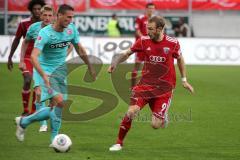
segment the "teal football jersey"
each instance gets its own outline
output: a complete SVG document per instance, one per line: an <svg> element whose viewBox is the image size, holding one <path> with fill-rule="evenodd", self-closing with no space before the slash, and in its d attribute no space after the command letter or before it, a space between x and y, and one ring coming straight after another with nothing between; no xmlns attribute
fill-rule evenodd
<svg viewBox="0 0 240 160"><path fill-rule="evenodd" d="M42 20L41 22L37 22L32 24L29 28L26 35L26 39L29 40L34 40L35 41L37 39L39 32L42 28Z"/></svg>
<svg viewBox="0 0 240 160"><path fill-rule="evenodd" d="M40 64L46 73L51 74L58 67L62 65L64 65L66 59L68 46L72 43L73 44L78 44L79 42L79 33L76 28L74 24L71 23L67 28L65 28L63 32L58 32L54 30L52 25L49 25L40 30L36 41L34 47L39 49L41 52L39 59Z"/></svg>

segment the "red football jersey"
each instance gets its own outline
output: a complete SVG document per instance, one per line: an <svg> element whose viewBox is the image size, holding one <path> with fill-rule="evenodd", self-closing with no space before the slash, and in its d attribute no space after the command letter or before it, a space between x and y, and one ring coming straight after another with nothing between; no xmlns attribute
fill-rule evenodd
<svg viewBox="0 0 240 160"><path fill-rule="evenodd" d="M140 30L140 32L144 35L142 36L147 36L147 27L148 19L146 15L141 15L136 18L135 27L136 30ZM136 40L137 39L141 37L136 36Z"/></svg>
<svg viewBox="0 0 240 160"><path fill-rule="evenodd" d="M21 39L21 37L25 38L27 31L29 27L33 22L31 18L30 17L25 19L24 19L19 23L15 36L16 38ZM30 58L31 53L34 46L34 42L32 39L29 44L26 51L24 59L25 58Z"/></svg>
<svg viewBox="0 0 240 160"><path fill-rule="evenodd" d="M136 52L142 52L144 53L146 57L144 62L144 66L142 70L142 76L139 84L143 84L156 86L162 88L171 86L172 89L175 88L176 82L176 76L174 64L174 58L178 58L181 54L181 51L179 43L177 39L164 35L163 40L159 42L152 41L149 37L150 36L143 36L136 41L131 48L131 51Z"/></svg>

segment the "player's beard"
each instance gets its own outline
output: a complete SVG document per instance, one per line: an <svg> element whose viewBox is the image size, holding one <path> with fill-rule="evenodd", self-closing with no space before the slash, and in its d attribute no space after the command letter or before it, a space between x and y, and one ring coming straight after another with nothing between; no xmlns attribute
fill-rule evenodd
<svg viewBox="0 0 240 160"><path fill-rule="evenodd" d="M148 36L152 39L150 40L157 41L158 41L160 36L160 33L156 33Z"/></svg>
<svg viewBox="0 0 240 160"><path fill-rule="evenodd" d="M154 34L148 34L148 35L152 41L154 38Z"/></svg>

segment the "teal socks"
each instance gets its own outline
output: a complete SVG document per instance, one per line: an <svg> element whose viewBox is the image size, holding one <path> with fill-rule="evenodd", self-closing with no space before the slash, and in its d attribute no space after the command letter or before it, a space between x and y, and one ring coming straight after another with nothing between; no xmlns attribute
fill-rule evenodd
<svg viewBox="0 0 240 160"><path fill-rule="evenodd" d="M51 108L49 107L45 107L43 108L42 108L33 114L30 115L22 118L21 121L20 125L24 128L25 128L32 123L36 121L41 121L49 119L50 114L51 110Z"/></svg>
<svg viewBox="0 0 240 160"><path fill-rule="evenodd" d="M51 143L55 137L59 132L61 126L62 116L62 107L56 107L58 106L54 107L50 113L50 116L51 130L52 128L51 133Z"/></svg>
<svg viewBox="0 0 240 160"><path fill-rule="evenodd" d="M38 102L40 103L37 102L35 103L36 109L38 112L41 108L46 107L45 104L45 102ZM40 126L47 125L47 121L45 120L41 121L40 122Z"/></svg>

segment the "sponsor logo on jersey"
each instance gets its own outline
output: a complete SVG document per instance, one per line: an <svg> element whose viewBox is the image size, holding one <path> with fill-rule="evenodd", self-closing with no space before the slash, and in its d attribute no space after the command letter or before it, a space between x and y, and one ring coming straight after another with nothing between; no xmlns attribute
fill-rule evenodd
<svg viewBox="0 0 240 160"><path fill-rule="evenodd" d="M68 41L64 42L62 42L54 44L50 44L50 46L48 47L53 48L63 48L68 46L72 43Z"/></svg>
<svg viewBox="0 0 240 160"><path fill-rule="evenodd" d="M151 62L157 63L161 62L165 62L166 61L166 57L157 56L151 55L149 58Z"/></svg>

